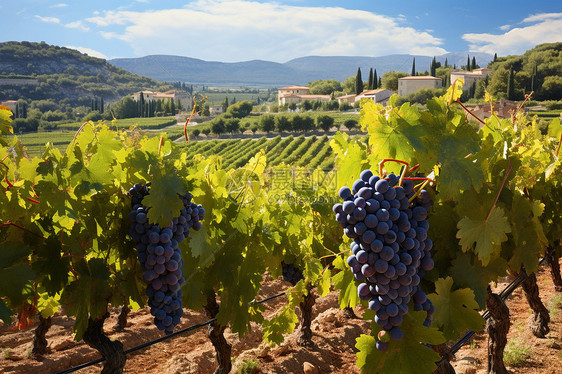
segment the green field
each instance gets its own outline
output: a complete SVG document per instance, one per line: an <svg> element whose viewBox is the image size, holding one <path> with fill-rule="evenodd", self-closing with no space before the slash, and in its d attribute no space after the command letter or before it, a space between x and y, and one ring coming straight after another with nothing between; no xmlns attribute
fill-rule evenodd
<svg viewBox="0 0 562 374"><path fill-rule="evenodd" d="M165 127L170 126L176 123L175 117L171 116L165 117L136 118L119 119L114 123L111 121L104 122L109 126L113 128L113 126L124 129L134 126L144 129L159 129ZM74 123L64 124L58 126L59 129L64 130L78 130L82 126L83 122L78 122Z"/></svg>
<svg viewBox="0 0 562 374"><path fill-rule="evenodd" d="M265 150L268 166L276 166L282 163L288 165L300 167L329 169L333 167L333 154L326 135L319 137L313 135L309 137L301 136L296 137L292 135L284 138L278 136L269 140L264 137L257 139L212 140L186 143L182 146L190 159L197 154L207 157L214 155L222 156L224 169L238 168L244 165L261 149Z"/></svg>

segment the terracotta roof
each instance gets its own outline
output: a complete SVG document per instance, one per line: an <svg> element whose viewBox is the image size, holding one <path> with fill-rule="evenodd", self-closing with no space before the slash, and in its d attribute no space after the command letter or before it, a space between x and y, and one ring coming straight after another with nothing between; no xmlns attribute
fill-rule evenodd
<svg viewBox="0 0 562 374"><path fill-rule="evenodd" d="M368 90L364 91L359 94L358 96L371 95L372 95L376 94L380 92L387 91L387 89L386 89L380 88L382 89Z"/></svg>
<svg viewBox="0 0 562 374"><path fill-rule="evenodd" d="M399 80L441 80L441 78L437 78L432 76L409 76L407 77L399 78Z"/></svg>
<svg viewBox="0 0 562 374"><path fill-rule="evenodd" d="M337 97L336 98L336 99L340 99L353 98L357 96L358 95L352 94L347 94L349 95L345 95Z"/></svg>
<svg viewBox="0 0 562 374"><path fill-rule="evenodd" d="M295 90L299 89L310 90L310 88L309 87L299 86L290 86L288 87L281 88L278 90Z"/></svg>
<svg viewBox="0 0 562 374"><path fill-rule="evenodd" d="M306 100L307 99L326 99L330 100L331 98L331 96L329 95L298 95L298 97L299 97Z"/></svg>

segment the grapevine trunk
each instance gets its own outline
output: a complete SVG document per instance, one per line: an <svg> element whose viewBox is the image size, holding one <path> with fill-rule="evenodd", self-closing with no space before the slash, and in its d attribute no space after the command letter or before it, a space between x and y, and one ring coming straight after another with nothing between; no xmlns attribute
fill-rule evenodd
<svg viewBox="0 0 562 374"><path fill-rule="evenodd" d="M89 318L87 328L83 336L83 340L91 347L99 351L106 360L101 374L122 374L126 361L126 356L124 352L123 345L119 340L112 341L104 334L103 327L104 321L109 316L107 312L102 318L94 320Z"/></svg>
<svg viewBox="0 0 562 374"><path fill-rule="evenodd" d="M215 320L209 325L208 332L208 336L212 343L215 349L217 361L219 365L215 371L215 374L226 374L230 372L232 367L231 356L231 345L225 340L224 333L226 326L221 326ZM219 306L216 301L215 294L208 296L205 310L208 317L214 319L217 315L219 311Z"/></svg>
<svg viewBox="0 0 562 374"><path fill-rule="evenodd" d="M127 320L128 314L131 310L127 306L123 306L120 313L118 317L117 323L112 328L116 331L120 331L124 330L127 324Z"/></svg>
<svg viewBox="0 0 562 374"><path fill-rule="evenodd" d="M301 317L300 334L297 343L301 346L309 347L313 346L311 325L312 321L312 309L315 302L315 297L312 293L313 286L309 285L308 284L307 289L308 292L303 301L299 305L301 312Z"/></svg>
<svg viewBox="0 0 562 374"><path fill-rule="evenodd" d="M539 291L537 283L536 274L532 273L525 278L525 280L521 283L528 303L534 313L534 317L531 323L531 329L534 335L539 338L544 338L550 330L549 328L550 316L548 311L542 302L539 296Z"/></svg>
<svg viewBox="0 0 562 374"><path fill-rule="evenodd" d="M549 259L550 270L556 292L562 292L562 279L560 270L559 257L557 251L553 247L549 246L547 249L547 255Z"/></svg>
<svg viewBox="0 0 562 374"><path fill-rule="evenodd" d="M491 289L488 285L486 300L487 309L490 313L490 318L488 319L486 329L489 335L488 350L488 374L508 374L503 361L504 350L507 343L507 336L510 326L510 314L509 310L502 299L496 294L492 293Z"/></svg>
<svg viewBox="0 0 562 374"><path fill-rule="evenodd" d="M344 313L345 318L350 319L356 319L358 318L356 314L354 312L353 307L352 309L349 305L348 307L345 307L343 311Z"/></svg>
<svg viewBox="0 0 562 374"><path fill-rule="evenodd" d="M46 354L49 350L47 346L48 344L46 337L46 334L50 328L52 324L51 317L44 318L39 314L39 324L35 330L33 343L32 354L34 356L38 356Z"/></svg>
<svg viewBox="0 0 562 374"><path fill-rule="evenodd" d="M441 344L434 347L434 350L442 356L443 358L438 364L437 370L434 370L432 374L454 374L456 373L453 367L450 363L451 356L449 348L446 344Z"/></svg>

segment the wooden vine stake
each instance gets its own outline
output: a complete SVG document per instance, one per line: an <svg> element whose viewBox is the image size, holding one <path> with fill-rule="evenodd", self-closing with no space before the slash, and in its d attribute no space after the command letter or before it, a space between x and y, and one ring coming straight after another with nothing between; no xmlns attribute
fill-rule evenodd
<svg viewBox="0 0 562 374"><path fill-rule="evenodd" d="M100 374L122 374L126 361L126 356L123 348L123 344L118 340L112 341L104 334L103 327L104 321L109 315L107 312L102 318L94 320L89 318L87 327L85 333L84 331L83 339L89 346L99 351L106 360L103 368Z"/></svg>
<svg viewBox="0 0 562 374"><path fill-rule="evenodd" d="M313 288L309 283L307 286L307 294L302 301L299 306L301 313L301 317L300 334L298 338L297 343L301 346L307 347L311 347L315 344L312 341L312 332L311 328L312 318L312 309L315 302L315 297L312 293Z"/></svg>
<svg viewBox="0 0 562 374"><path fill-rule="evenodd" d="M534 313L533 319L530 323L531 330L536 337L544 339L550 330L549 327L550 317L549 312L540 299L536 276L534 272L529 275L526 275L525 279L522 283L522 287L524 291L527 301Z"/></svg>
<svg viewBox="0 0 562 374"><path fill-rule="evenodd" d="M215 371L215 374L226 374L230 372L232 367L231 356L231 346L224 337L224 332L227 326L222 326L215 320L208 326L208 336L214 346L217 360L219 365ZM214 294L208 296L207 303L204 308L208 317L214 319L215 319L219 312L219 303L218 305Z"/></svg>
<svg viewBox="0 0 562 374"><path fill-rule="evenodd" d="M488 374L509 374L503 362L504 351L507 341L507 336L510 326L510 314L509 310L499 295L492 293L490 286L487 287L486 305L487 309L490 313L490 317L487 322L486 329L489 335L488 348Z"/></svg>

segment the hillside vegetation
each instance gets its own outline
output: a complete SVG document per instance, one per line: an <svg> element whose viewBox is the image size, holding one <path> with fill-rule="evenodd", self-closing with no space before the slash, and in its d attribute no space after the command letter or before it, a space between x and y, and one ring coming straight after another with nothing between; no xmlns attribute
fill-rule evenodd
<svg viewBox="0 0 562 374"><path fill-rule="evenodd" d="M168 90L170 86L145 77L139 76L112 65L104 60L88 56L72 49L40 43L34 43L33 42L10 42L0 43L0 100L40 100L51 99L63 104L75 105L89 105L92 97L103 98L106 102L113 101L139 90ZM29 78L38 80L38 85L8 85L2 84L2 80L8 78Z"/></svg>
<svg viewBox="0 0 562 374"><path fill-rule="evenodd" d="M537 100L560 100L562 97L562 43L545 43L527 51L522 55L517 55L504 57L500 57L489 66L493 71L488 90L494 97L504 97L515 100L522 100L525 94L534 91L533 98ZM514 87L512 97L508 97L508 86L510 71L512 71Z"/></svg>

